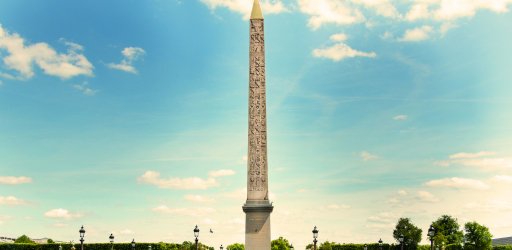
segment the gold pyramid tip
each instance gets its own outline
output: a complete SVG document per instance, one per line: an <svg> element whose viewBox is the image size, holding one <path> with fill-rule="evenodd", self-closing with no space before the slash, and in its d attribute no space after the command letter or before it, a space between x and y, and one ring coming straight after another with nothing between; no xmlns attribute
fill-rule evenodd
<svg viewBox="0 0 512 250"><path fill-rule="evenodd" d="M263 19L263 15L260 7L259 0L254 0L254 1L251 14L251 19Z"/></svg>

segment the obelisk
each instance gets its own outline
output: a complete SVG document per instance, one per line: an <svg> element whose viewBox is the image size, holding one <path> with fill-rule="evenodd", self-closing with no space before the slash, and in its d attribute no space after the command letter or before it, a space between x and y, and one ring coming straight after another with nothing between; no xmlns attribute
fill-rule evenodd
<svg viewBox="0 0 512 250"><path fill-rule="evenodd" d="M250 21L249 82L249 110L248 147L247 190L247 200L242 209L246 213L245 250L271 250L271 238L270 215L273 210L273 206L269 201L267 151L266 97L265 60L264 27L264 21L259 2L259 0L254 0Z"/></svg>

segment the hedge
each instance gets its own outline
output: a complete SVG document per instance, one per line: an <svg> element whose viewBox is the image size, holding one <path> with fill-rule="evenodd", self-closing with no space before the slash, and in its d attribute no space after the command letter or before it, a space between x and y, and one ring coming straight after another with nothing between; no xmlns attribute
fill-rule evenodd
<svg viewBox="0 0 512 250"><path fill-rule="evenodd" d="M59 250L59 246L62 246L62 250L71 250L71 244L67 243L43 244L17 244L10 243L6 244L0 244L0 250ZM148 250L150 245L152 250L195 250L195 245L190 242L184 242L183 244L165 243L136 243L135 250ZM364 244L338 244L336 243L331 245L331 250L364 250ZM112 245L109 243L94 243L90 244L84 244L84 250L111 250ZM112 246L114 250L132 250L131 243L116 243ZM383 244L382 249L385 250L400 250L400 246L396 245ZM459 245L446 245L444 250L463 250L463 247ZM491 250L512 250L512 246L494 246ZM380 250L379 245L377 244L367 244L368 250ZM419 245L417 250L430 250L430 245ZM200 244L200 249L214 250L214 248ZM76 250L80 250L80 244L74 244Z"/></svg>
<svg viewBox="0 0 512 250"><path fill-rule="evenodd" d="M36 244L14 244L11 243L7 244L0 244L0 250L59 250L59 246L62 246L62 250L71 250L71 244L67 243ZM135 250L148 250L150 245L152 250L195 250L195 244L188 242L184 242L183 244L165 243L136 243ZM92 243L88 244L84 244L84 250L112 250L112 245L109 243ZM113 243L113 249L116 250L133 250L130 243ZM213 250L214 248L200 244L199 249L204 249ZM80 250L80 244L74 244L76 250Z"/></svg>

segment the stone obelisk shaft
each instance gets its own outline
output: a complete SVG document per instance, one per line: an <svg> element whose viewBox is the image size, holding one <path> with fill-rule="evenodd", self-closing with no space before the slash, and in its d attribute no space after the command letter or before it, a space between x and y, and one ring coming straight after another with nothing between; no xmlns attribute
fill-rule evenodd
<svg viewBox="0 0 512 250"><path fill-rule="evenodd" d="M273 209L268 197L268 175L267 152L266 97L265 58L264 19L260 9L259 0L254 0L250 23L249 86L249 120L248 143L248 161L247 184L247 200L242 209L246 214L246 225L245 250L270 250L270 214Z"/></svg>

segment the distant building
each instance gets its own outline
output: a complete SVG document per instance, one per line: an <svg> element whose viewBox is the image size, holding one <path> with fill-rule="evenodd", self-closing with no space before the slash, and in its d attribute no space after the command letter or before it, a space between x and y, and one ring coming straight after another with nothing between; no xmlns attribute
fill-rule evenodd
<svg viewBox="0 0 512 250"><path fill-rule="evenodd" d="M31 237L31 240L38 244L47 244L49 239L49 238L33 239Z"/></svg>
<svg viewBox="0 0 512 250"><path fill-rule="evenodd" d="M495 246L512 245L512 237L503 237L505 238L501 238L493 239L492 241L492 245Z"/></svg>
<svg viewBox="0 0 512 250"><path fill-rule="evenodd" d="M0 242L7 243L12 243L16 240L13 238L12 238L0 236Z"/></svg>

